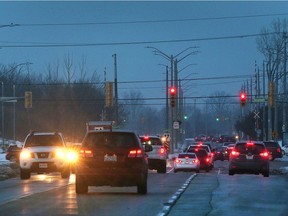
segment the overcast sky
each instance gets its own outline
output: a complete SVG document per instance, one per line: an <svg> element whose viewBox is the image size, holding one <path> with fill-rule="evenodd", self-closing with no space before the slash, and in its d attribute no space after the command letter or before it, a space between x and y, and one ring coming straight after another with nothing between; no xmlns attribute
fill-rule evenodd
<svg viewBox="0 0 288 216"><path fill-rule="evenodd" d="M53 1L46 2L20 1L16 2L0 2L0 58L0 64L7 65L31 62L30 71L37 74L44 73L48 64L55 65L58 60L62 66L64 57L68 55L72 56L76 70L84 56L86 58L87 70L91 74L95 69L103 81L105 67L108 81L114 81L114 67L112 55L117 54L119 90L120 99L124 92L139 90L145 97L165 98L165 65L170 65L169 61L162 56L153 54L153 50L145 47L152 46L169 56L178 54L190 47L199 47L189 49L178 56L178 60L197 50L199 53L191 55L183 59L178 65L180 80L186 77L200 80L183 81L185 97L195 97L208 96L217 91L223 91L231 95L238 95L242 85L248 78L254 74L255 66L255 60L260 66L264 58L257 50L256 37L263 27L269 28L276 19L288 19L288 2L284 1L275 2L271 1L226 1L218 2L188 1L178 2L169 1L123 2L119 1L109 2L90 1L86 2L68 1L61 2ZM217 77L232 77L236 78L222 79L213 79ZM5 27L11 23L14 23L15 27ZM211 77L213 80L201 79ZM240 79L236 76L244 76ZM160 102L164 104L164 100Z"/></svg>

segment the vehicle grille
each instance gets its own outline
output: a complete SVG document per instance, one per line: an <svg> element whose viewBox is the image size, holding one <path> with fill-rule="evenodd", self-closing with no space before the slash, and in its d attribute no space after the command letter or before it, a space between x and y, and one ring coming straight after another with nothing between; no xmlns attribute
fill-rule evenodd
<svg viewBox="0 0 288 216"><path fill-rule="evenodd" d="M38 152L37 155L38 158L48 158L49 156L49 152Z"/></svg>

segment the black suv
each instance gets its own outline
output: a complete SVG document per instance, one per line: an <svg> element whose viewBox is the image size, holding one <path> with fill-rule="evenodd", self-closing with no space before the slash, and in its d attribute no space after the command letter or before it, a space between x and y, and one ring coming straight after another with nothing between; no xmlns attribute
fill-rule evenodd
<svg viewBox="0 0 288 216"><path fill-rule="evenodd" d="M236 143L234 149L231 151L229 159L229 175L233 175L236 173L252 173L257 174L262 173L264 177L269 177L269 152L266 148L263 142L253 142L247 141L249 142L240 142Z"/></svg>
<svg viewBox="0 0 288 216"><path fill-rule="evenodd" d="M80 149L78 161L75 165L75 172L76 176L75 189L77 194L88 193L88 186L137 186L137 192L140 194L147 194L148 161L147 154L144 152L152 151L152 146L148 145L142 146L138 137L134 132L122 131L89 131L85 136Z"/></svg>
<svg viewBox="0 0 288 216"><path fill-rule="evenodd" d="M270 154L270 160L272 161L276 158L282 158L283 156L282 150L279 144L277 143L279 142L271 141L264 141L264 143L267 149L269 150Z"/></svg>

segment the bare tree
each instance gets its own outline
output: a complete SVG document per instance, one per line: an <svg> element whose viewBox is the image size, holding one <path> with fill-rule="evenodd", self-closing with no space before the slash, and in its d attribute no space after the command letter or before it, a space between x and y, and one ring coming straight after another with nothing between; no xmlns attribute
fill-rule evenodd
<svg viewBox="0 0 288 216"><path fill-rule="evenodd" d="M274 81L276 77L275 75L277 71L278 70L282 71L280 68L283 63L283 59L285 36L286 31L287 33L287 20L285 19L281 21L278 19L272 23L271 29L267 28L263 28L261 31L261 36L260 36L256 39L258 51L263 54L268 67L266 71L267 71L268 80L272 82ZM281 75L278 77L281 78Z"/></svg>
<svg viewBox="0 0 288 216"><path fill-rule="evenodd" d="M65 69L64 74L65 78L67 81L68 85L71 84L72 81L75 74L75 71L73 71L73 56L72 58L70 54L69 54L64 57L64 71Z"/></svg>

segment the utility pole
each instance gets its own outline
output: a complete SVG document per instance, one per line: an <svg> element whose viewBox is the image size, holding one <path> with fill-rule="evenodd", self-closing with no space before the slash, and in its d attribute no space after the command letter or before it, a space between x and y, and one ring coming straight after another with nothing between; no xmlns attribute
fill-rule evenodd
<svg viewBox="0 0 288 216"><path fill-rule="evenodd" d="M115 94L115 117L116 125L120 124L119 123L118 108L118 95L117 80L117 59L116 54L113 54L112 56L114 59L114 78Z"/></svg>
<svg viewBox="0 0 288 216"><path fill-rule="evenodd" d="M283 100L282 104L283 116L282 133L282 146L286 145L287 144L286 141L286 107L287 89L287 77L286 79L287 71L286 67L287 55L287 47L286 32L283 33L284 41L284 62L283 85Z"/></svg>
<svg viewBox="0 0 288 216"><path fill-rule="evenodd" d="M262 122L263 126L262 131L263 129L263 141L266 141L266 105L265 100L266 102L265 87L265 64L263 61L263 96L264 100L263 105L263 118Z"/></svg>

